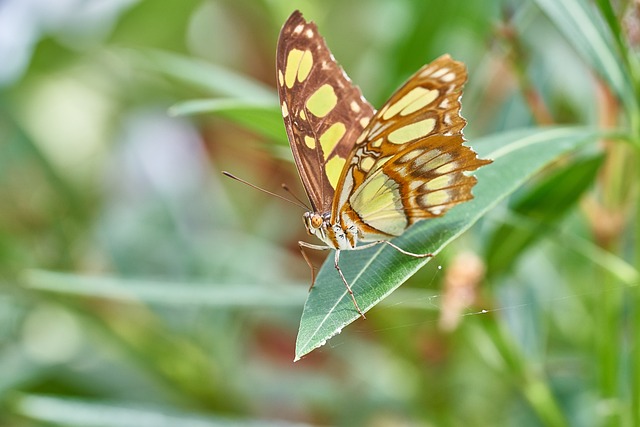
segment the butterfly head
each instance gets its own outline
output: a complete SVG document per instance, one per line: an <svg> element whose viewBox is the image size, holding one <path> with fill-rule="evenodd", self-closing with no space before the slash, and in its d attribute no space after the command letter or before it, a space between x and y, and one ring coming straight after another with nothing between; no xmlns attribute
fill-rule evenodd
<svg viewBox="0 0 640 427"><path fill-rule="evenodd" d="M303 216L304 222L308 233L315 236L324 242L327 246L341 250L347 250L355 248L358 240L358 230L355 224L331 224L330 213L321 214L314 212L306 212Z"/></svg>
<svg viewBox="0 0 640 427"><path fill-rule="evenodd" d="M327 228L329 227L329 214L322 215L316 212L305 212L303 216L303 220L305 224L308 234L317 236L321 240L325 241Z"/></svg>

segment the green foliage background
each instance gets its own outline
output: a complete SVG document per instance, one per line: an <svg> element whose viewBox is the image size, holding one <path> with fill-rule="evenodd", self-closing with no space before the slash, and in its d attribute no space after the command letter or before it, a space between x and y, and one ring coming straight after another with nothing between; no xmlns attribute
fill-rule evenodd
<svg viewBox="0 0 640 427"><path fill-rule="evenodd" d="M640 380L638 206L640 119L638 114L640 10L629 0L420 1L134 0L115 2L26 2L11 0L0 3L0 262L0 425L127 426L289 425L452 426L640 426ZM277 190L283 181L302 195L282 125L274 85L274 50L280 26L296 7L317 23L338 61L376 107L416 69L445 52L468 64L470 78L463 98L466 137L476 149L514 143L524 136L543 139L562 128L557 143L569 150L549 163L548 152L527 153L532 163L544 160L544 168L506 200L497 194L514 183L497 181L496 207L367 314L367 321L335 323L332 332L343 331L313 352L295 347L297 332L310 325L301 315L308 294L309 274L295 242L306 237L299 210L222 177L226 169L262 187ZM384 286L409 271L400 262L371 269L388 273ZM496 165L491 178L518 176L517 163ZM451 285L462 274L462 288ZM442 317L456 320L447 329ZM312 258L319 267L324 253ZM321 299L312 309L324 310Z"/></svg>

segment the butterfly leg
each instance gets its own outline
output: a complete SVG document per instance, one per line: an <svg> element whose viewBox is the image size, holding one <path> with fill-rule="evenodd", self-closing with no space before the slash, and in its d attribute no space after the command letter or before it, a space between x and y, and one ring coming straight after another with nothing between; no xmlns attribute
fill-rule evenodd
<svg viewBox="0 0 640 427"><path fill-rule="evenodd" d="M420 254L409 252L392 243L389 241L381 241L378 243L384 243L392 247L398 251L408 256L414 257L417 258L426 258L435 256L432 253Z"/></svg>
<svg viewBox="0 0 640 427"><path fill-rule="evenodd" d="M411 252L405 250L387 240L380 240L376 241L355 247L354 249L357 250L367 249L374 246L381 244L386 244L390 246L401 253L412 257L419 258L423 258L432 257L435 255L431 253L422 254L418 254Z"/></svg>
<svg viewBox="0 0 640 427"><path fill-rule="evenodd" d="M317 250L327 250L331 249L330 247L311 244L303 241L299 241L298 244L303 257L307 264L311 270L312 276L311 284L309 288L309 292L312 289L315 283L316 273L316 268L311 262L304 249L305 248Z"/></svg>
<svg viewBox="0 0 640 427"><path fill-rule="evenodd" d="M360 308L355 298L355 296L342 271L339 266L339 255L340 251L336 249L334 259L334 266L338 272L350 295L352 299L354 305L356 309L362 318L366 319L365 315ZM298 244L304 259L312 270L312 283L310 289L310 291L315 282L315 267L312 265L303 248L318 250L328 250L333 248L325 246L316 245L301 241L299 241ZM376 244L379 242L375 242Z"/></svg>
<svg viewBox="0 0 640 427"><path fill-rule="evenodd" d="M339 266L339 258L340 250L336 250L334 257L334 265L339 274L349 293L352 299L354 305L356 309L362 318L366 319L365 315L360 308L357 302L354 294L351 288L343 274L343 273Z"/></svg>

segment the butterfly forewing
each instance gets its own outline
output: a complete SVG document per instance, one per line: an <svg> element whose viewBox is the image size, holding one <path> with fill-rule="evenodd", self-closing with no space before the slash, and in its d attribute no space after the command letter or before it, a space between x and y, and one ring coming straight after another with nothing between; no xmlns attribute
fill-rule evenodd
<svg viewBox="0 0 640 427"><path fill-rule="evenodd" d="M298 171L314 211L322 213L330 212L335 192L348 157L352 154L355 142L369 122L374 113L372 106L363 98L359 89L350 81L336 61L318 32L315 24L304 19L299 11L295 11L281 29L277 51L277 83L285 126Z"/></svg>
<svg viewBox="0 0 640 427"><path fill-rule="evenodd" d="M463 145L462 130L466 123L460 114L460 96L467 76L465 66L445 55L420 69L406 82L374 116L357 141L348 168L344 170L331 216L337 221L347 217L358 225L364 240L382 239L401 234L408 226L420 219L438 217L454 205L472 198L471 189L476 182L475 178L465 174L491 161L478 159L474 151Z"/></svg>

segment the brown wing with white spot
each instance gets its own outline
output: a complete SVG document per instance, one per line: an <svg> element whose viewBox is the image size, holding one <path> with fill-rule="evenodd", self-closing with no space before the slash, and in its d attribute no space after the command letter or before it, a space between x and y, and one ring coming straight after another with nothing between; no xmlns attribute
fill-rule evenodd
<svg viewBox="0 0 640 427"><path fill-rule="evenodd" d="M337 194L333 217L348 217L357 223L366 240L398 235L416 220L440 216L451 207L472 198L471 190L477 179L465 173L492 162L478 158L472 149L463 145L462 130L466 123L460 114L460 99L467 76L464 64L444 55L422 68L408 80L374 116L357 141L355 150L343 177L345 184Z"/></svg>
<svg viewBox="0 0 640 427"><path fill-rule="evenodd" d="M313 22L307 22L299 11L295 11L284 25L280 33L277 51L277 83L285 126L298 171L313 208L317 213L330 212L335 190L347 159L351 155L356 140L360 135L374 113L373 107L363 98L361 92L350 80L335 60Z"/></svg>

